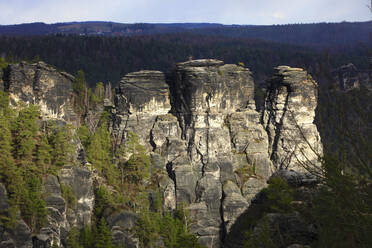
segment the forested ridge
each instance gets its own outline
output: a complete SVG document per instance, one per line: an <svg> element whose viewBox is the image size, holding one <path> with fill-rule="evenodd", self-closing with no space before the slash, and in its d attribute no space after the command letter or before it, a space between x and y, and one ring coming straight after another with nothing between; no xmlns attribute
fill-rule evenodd
<svg viewBox="0 0 372 248"><path fill-rule="evenodd" d="M184 61L189 59L212 58L220 59L228 63L236 64L241 62L253 72L255 77L259 82L272 72L272 68L279 65L286 65L308 69L310 73L317 75L321 71L320 67L325 65L330 69L349 63L353 63L360 69L368 69L368 45L356 45L332 52L327 50L319 51L304 46L283 44L254 39L219 37L181 33L147 36L125 37L75 36L60 36L0 37L0 55L10 61L35 61L42 60L74 75L79 70L84 70L88 83L92 87L98 82L110 82L115 86L125 74L143 69L160 70L166 72L170 70L176 62Z"/></svg>
<svg viewBox="0 0 372 248"><path fill-rule="evenodd" d="M300 25L271 26L247 31L247 27L227 27L203 27L190 32L122 37L63 35L0 37L0 195L4 196L0 201L0 242L20 235L19 227L25 222L33 247L113 248L122 247L117 242L141 247L202 248L198 240L207 229L195 234L192 228L200 224L197 218L192 218L190 212L205 204L205 200L191 204L177 202L172 210L166 207L166 196L173 182L174 195L184 193L177 186L182 183L182 175L194 175L186 170L177 175L172 163L181 157L181 167L187 168L184 155L175 155L185 142L171 135L163 137L166 141L162 147L156 146L155 126L159 125L157 132L178 130L181 120L174 104L166 115L156 116L154 124L149 122L149 113L130 109L128 100L146 101L147 87L133 92L140 97L131 99L125 95L131 93L131 81L118 82L127 73L143 69L164 71L166 77L173 79L175 63L183 61L187 63L210 63L220 69L210 72L212 85L225 77L235 84L236 73L247 72L246 67L252 71L256 86L254 96L258 110L255 116L263 116L265 101L269 101L267 78L273 73L273 67L283 64L307 69L309 73L303 80L312 82L312 76L318 81L317 106L314 121L320 134L324 152L318 158L319 167L309 162L301 164L306 172L275 171L263 189L252 198L252 204L238 217L229 232L223 214L229 213L222 204L235 188L225 186L234 183L239 194L243 195L243 184L248 181L263 180L257 169L260 164L250 161L246 152L233 147L231 154L249 162L233 171L221 187L221 231L221 247L265 247L269 248L314 247L369 248L372 241L372 182L371 81L342 90L332 72L334 68L351 62L364 71L371 69L371 44L366 40L358 44L352 38L334 49L328 49L321 43L294 41L291 35ZM62 106L70 105L76 119L72 122L45 118L41 113L46 110L36 104L17 102L15 95L27 95L35 102L39 93L55 87L53 80L61 76L70 82L67 101ZM74 212L82 212L74 184L64 180L64 173L80 168L83 175L89 175L91 186L91 217L83 226L75 220ZM141 137L126 125L117 124L128 120L136 114L135 125L151 126L149 151L140 141ZM72 225L47 239L40 235L45 228L59 218ZM252 110L238 109L222 122L229 135L234 131L229 118ZM317 34L317 28L332 29L353 26L351 22L343 26L330 24L308 25ZM275 29L284 36L270 41L248 38L250 34L263 39L271 39L265 34ZM247 127L231 140L237 144L240 138L255 137ZM55 202L53 197L60 198L64 215L59 216L51 207ZM207 186L201 179L192 193L200 197ZM218 61L191 61L200 58L216 58L235 65L221 66ZM152 74L140 74L138 82L153 80ZM123 125L125 137L118 144L117 132ZM16 81L21 77L16 73L33 75L32 80ZM48 185L53 179L58 192L48 192ZM215 168L204 166L202 178ZM182 93L188 96L196 93L186 87ZM294 68L291 73L297 81L299 70ZM262 124L264 118L257 117L256 127ZM292 95L291 86L285 85L277 93L285 88ZM26 87L19 88L10 85L18 82ZM302 130L302 143L309 143ZM199 101L209 101L212 95L208 95ZM129 229L115 229L117 223ZM337 44L337 35L329 45ZM172 87L170 94L180 94ZM119 86L114 93L110 85ZM213 198L212 191L208 191L207 197ZM39 61L44 61L54 66L47 66ZM61 71L67 71L76 77L67 75ZM168 163L162 156L173 159ZM195 81L198 87L205 82ZM189 141L190 147L198 145ZM295 97L302 89L296 89ZM173 95L172 101L180 99ZM263 141L261 136L254 141ZM308 104L306 98L301 104ZM242 161L235 160L236 166Z"/></svg>

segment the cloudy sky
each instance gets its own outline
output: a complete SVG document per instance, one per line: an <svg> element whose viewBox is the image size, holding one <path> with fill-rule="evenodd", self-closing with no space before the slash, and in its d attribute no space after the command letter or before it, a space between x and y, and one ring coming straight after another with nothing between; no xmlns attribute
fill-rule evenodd
<svg viewBox="0 0 372 248"><path fill-rule="evenodd" d="M34 22L42 22L49 23L75 21L110 21L128 23L145 22L156 23L183 22L208 22L228 24L273 24L327 22L354 21L364 21L372 19L372 15L366 6L372 0L0 0L0 24L14 24Z"/></svg>

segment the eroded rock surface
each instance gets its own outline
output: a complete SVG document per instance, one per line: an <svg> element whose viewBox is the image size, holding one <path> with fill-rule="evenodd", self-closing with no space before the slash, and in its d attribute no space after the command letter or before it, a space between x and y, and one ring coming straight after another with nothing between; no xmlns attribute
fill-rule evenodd
<svg viewBox="0 0 372 248"><path fill-rule="evenodd" d="M18 215L15 226L15 227L11 228L4 225L0 225L0 247L13 248L33 248L32 240L32 236L30 228L27 225ZM9 217L8 210L9 206L10 206L8 197L6 189L1 183L0 186L0 215L2 218L2 222L4 217Z"/></svg>
<svg viewBox="0 0 372 248"><path fill-rule="evenodd" d="M255 110L254 93L254 83L249 69L237 65L225 64L220 60L195 60L177 64L173 71L167 74L157 71L142 71L130 73L121 80L114 96L105 100L104 107L110 110L112 119L110 127L116 149L125 142L130 132L135 132L151 157L151 172L156 173L163 200L163 209L171 211L181 205L186 207L191 217L191 231L197 235L200 242L208 247L219 247L237 219L249 207L256 196L265 186L272 173L280 173L296 183L311 182L312 178L299 178L295 171L303 171L303 164L310 162L317 166L317 157L322 151L319 135L313 122L317 103L317 85L304 70L282 66L277 68L274 77L270 80L264 109L261 113ZM50 212L48 223L34 239L34 244L49 245L56 240L58 245L65 245L65 237L72 226L82 227L86 224L90 224L94 201L92 172L82 167L70 167L66 165L57 176L49 176L45 181L46 203ZM70 108L73 78L67 74L58 72L43 63L33 64L21 63L9 67L4 76L3 88L10 93L13 102L22 101L39 105L45 118L53 118L71 122L76 120ZM107 217L114 243L130 247L138 247L138 241L130 230L135 224L137 216L127 211ZM69 187L77 199L76 206L68 206L61 194L61 183ZM10 237L3 242L17 242ZM5 204L0 198L0 208ZM114 98L114 105L108 99Z"/></svg>
<svg viewBox="0 0 372 248"><path fill-rule="evenodd" d="M39 106L43 118L48 119L62 119L71 122L76 122L77 120L76 114L73 112L71 102L73 90L73 84L74 77L64 72L60 72L51 66L41 62L31 64L24 62L17 64L10 64L5 71L3 86L5 91L9 92L11 103L14 104L20 102L35 104Z"/></svg>
<svg viewBox="0 0 372 248"><path fill-rule="evenodd" d="M292 68L285 66L276 67L276 72L269 82L268 90L263 115L263 123L268 134L270 158L277 170L282 169L290 169L304 171L306 167L320 166L319 158L322 154L322 146L317 128L314 123L315 111L317 104L317 84L305 70L298 68Z"/></svg>

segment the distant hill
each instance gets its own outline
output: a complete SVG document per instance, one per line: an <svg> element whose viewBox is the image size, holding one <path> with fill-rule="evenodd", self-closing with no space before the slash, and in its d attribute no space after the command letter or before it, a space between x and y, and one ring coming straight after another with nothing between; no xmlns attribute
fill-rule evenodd
<svg viewBox="0 0 372 248"><path fill-rule="evenodd" d="M354 45L357 43L364 43L372 41L372 22L352 22L330 23L300 24L276 25L259 26L255 25L227 25L212 23L172 23L168 24L156 23L145 23L129 24L109 22L93 22L75 22L50 24L40 23L34 23L14 25L0 25L0 35L15 36L56 35L104 36L130 36L175 33L190 33L215 36L219 36L239 38L252 38L290 44L310 46L314 48L330 48L335 49Z"/></svg>
<svg viewBox="0 0 372 248"><path fill-rule="evenodd" d="M107 36L125 36L149 34L170 33L186 31L196 29L224 27L222 24L204 23L181 23L159 24L140 23L132 24L128 24L109 22L89 21L91 22L72 22L64 23L46 24L42 22L13 25L0 25L0 35L20 36L39 35L62 34L92 35Z"/></svg>

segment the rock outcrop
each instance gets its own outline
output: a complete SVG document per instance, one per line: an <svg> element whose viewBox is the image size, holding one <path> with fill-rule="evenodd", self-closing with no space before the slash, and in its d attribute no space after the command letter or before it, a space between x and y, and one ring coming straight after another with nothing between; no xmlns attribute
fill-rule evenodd
<svg viewBox="0 0 372 248"><path fill-rule="evenodd" d="M31 231L25 222L24 222L17 213L17 219L14 227L8 227L5 225L0 225L0 247L19 248L33 248ZM1 183L0 186L0 224L9 216L8 209L10 205L6 189Z"/></svg>
<svg viewBox="0 0 372 248"><path fill-rule="evenodd" d="M254 85L251 73L247 68L235 65L225 65L221 60L195 60L177 64L173 71L165 76L161 72L147 71L131 73L124 77L116 91L115 106L113 112L113 132L120 145L125 139L125 134L131 131L138 133L142 143L150 150L153 161L153 166L167 173L171 181L163 180L163 198L166 209L174 209L176 205L186 204L194 221L192 229L197 235L201 243L209 247L217 247L238 216L247 209L251 201L260 190L266 186L266 182L275 170L283 167L301 170L300 164L308 160L317 164L317 157L312 152L313 147L321 154L321 146L319 135L313 122L316 104L316 84L304 70L287 67L279 67L276 74L271 81L264 112L260 113L255 110L254 93ZM296 141L291 138L287 132L295 135ZM288 149L292 156L288 158Z"/></svg>
<svg viewBox="0 0 372 248"><path fill-rule="evenodd" d="M317 104L317 84L305 70L297 68L292 68L285 66L276 67L276 72L269 82L268 90L262 119L269 138L269 147L270 157L276 169L291 169L305 171L306 167L315 167L320 165L319 158L322 154L322 147L319 134L316 126L314 123L315 111Z"/></svg>
<svg viewBox="0 0 372 248"><path fill-rule="evenodd" d="M250 205L257 195L266 185L271 175L281 169L303 171L303 164L318 165L318 156L323 152L317 128L313 123L317 101L317 85L304 70L282 66L277 68L274 77L270 80L264 109L261 113L256 110L254 98L254 83L249 69L237 65L225 64L221 60L191 60L178 64L168 75L158 71L141 71L128 74L121 81L114 96L114 105L106 98L105 108L111 111L110 129L116 149L123 145L131 132L136 133L151 157L151 172L158 175L158 186L162 193L163 209L172 211L178 206L185 206L192 218L191 229L197 236L200 242L208 247L219 247L237 219ZM94 200L92 172L85 168L64 166L60 171L58 177L50 176L45 179L46 204L50 212L48 223L33 240L41 245L50 245L55 242L64 246L68 230L73 226L81 227L91 221ZM8 67L1 87L9 92L13 103L22 101L39 105L45 119L57 119L76 123L76 116L71 109L72 76L57 71L43 63L33 64L21 63ZM131 232L138 217L134 213L120 212L106 218L111 229L114 243L130 247L138 247L138 241ZM62 197L61 184L70 188L76 198L76 206L69 206ZM301 180L293 174L294 181ZM0 200L0 208L5 204Z"/></svg>
<svg viewBox="0 0 372 248"><path fill-rule="evenodd" d="M337 84L336 86L340 89L345 91L356 88L360 88L361 86L368 87L372 87L372 71L370 70L358 70L356 66L354 64L350 63L337 68L332 71L332 75L334 79Z"/></svg>
<svg viewBox="0 0 372 248"><path fill-rule="evenodd" d="M76 115L73 111L71 102L72 98L74 77L67 73L58 71L53 67L42 62L31 64L24 62L17 64L10 64L3 75L4 79L0 87L9 92L11 104L15 104L19 102L29 103L38 105L43 118L46 119L59 119L75 123L77 119Z"/></svg>
<svg viewBox="0 0 372 248"><path fill-rule="evenodd" d="M50 247L53 245L66 246L67 236L72 227L82 228L86 225L90 225L93 212L94 197L93 188L93 180L92 173L86 168L76 167L66 168L61 169L58 176L50 175L45 179L44 186L46 206L49 213L47 223L33 239L34 247ZM68 190L71 195L69 196L74 198L74 204L68 203L62 193L62 189Z"/></svg>

